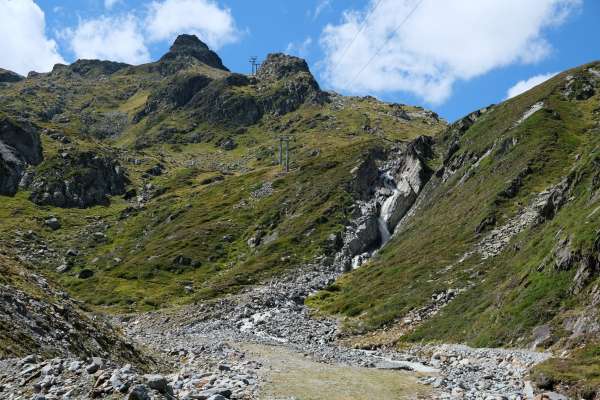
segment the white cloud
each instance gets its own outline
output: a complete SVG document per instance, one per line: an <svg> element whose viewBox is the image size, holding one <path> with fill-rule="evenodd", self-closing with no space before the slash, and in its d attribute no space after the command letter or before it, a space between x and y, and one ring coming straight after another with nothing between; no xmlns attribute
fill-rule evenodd
<svg viewBox="0 0 600 400"><path fill-rule="evenodd" d="M549 73L547 74L542 74L534 76L526 80L522 80L516 83L515 85L508 89L506 99L509 99L525 92L557 75L557 73Z"/></svg>
<svg viewBox="0 0 600 400"><path fill-rule="evenodd" d="M305 40L299 43L290 42L287 46L285 52L286 54L299 56L300 57L305 57L308 55L310 46L311 46L313 41L311 37L307 37Z"/></svg>
<svg viewBox="0 0 600 400"><path fill-rule="evenodd" d="M0 40L0 67L15 71L24 75L33 70L44 72L50 71L55 63L65 63L59 53L56 42L45 35L45 14L32 0L0 0L0 36L4 39Z"/></svg>
<svg viewBox="0 0 600 400"><path fill-rule="evenodd" d="M153 1L149 7L149 14L146 20L146 28L151 41L173 40L178 33L190 33L195 34L212 48L219 48L225 44L235 42L238 38L239 34L230 10L226 8L222 8L216 3L210 0L165 0L161 1Z"/></svg>
<svg viewBox="0 0 600 400"><path fill-rule="evenodd" d="M377 0L371 0L367 9L363 11L349 10L345 12L341 24L328 24L322 32L320 41L325 53L325 59L319 63L323 77L332 88L358 93L373 92L408 91L433 104L442 103L450 97L454 83L459 80L468 80L486 73L496 68L518 63L533 63L545 58L553 49L544 36L545 31L548 27L560 25L572 12L580 7L582 0L505 0L499 1L483 0L479 1L467 0L441 1L424 0L412 15L403 23L418 2L414 0L382 0L376 9ZM372 12L363 31L358 34L365 17ZM347 48L355 36L355 41Z"/></svg>
<svg viewBox="0 0 600 400"><path fill-rule="evenodd" d="M138 64L150 61L150 54L144 42L144 37L137 19L131 14L114 17L103 16L96 19L82 20L76 28L67 30L65 34L71 48L77 58L84 59L101 59Z"/></svg>
<svg viewBox="0 0 600 400"><path fill-rule="evenodd" d="M122 0L104 0L104 2L105 8L110 9L115 5L121 1Z"/></svg>
<svg viewBox="0 0 600 400"><path fill-rule="evenodd" d="M331 0L319 0L317 4L313 13L313 19L317 19L325 9L330 7L331 3Z"/></svg>

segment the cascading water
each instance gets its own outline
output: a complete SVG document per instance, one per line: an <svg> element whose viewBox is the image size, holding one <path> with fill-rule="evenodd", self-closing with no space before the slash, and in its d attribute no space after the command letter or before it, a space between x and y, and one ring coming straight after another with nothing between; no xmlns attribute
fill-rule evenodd
<svg viewBox="0 0 600 400"><path fill-rule="evenodd" d="M395 204L400 192L393 178L387 174L384 179L384 184L387 189L391 190L392 194L386 198L381 207L378 219L378 224L381 240L380 248L384 246L389 241L391 237L389 222L392 212L394 204Z"/></svg>

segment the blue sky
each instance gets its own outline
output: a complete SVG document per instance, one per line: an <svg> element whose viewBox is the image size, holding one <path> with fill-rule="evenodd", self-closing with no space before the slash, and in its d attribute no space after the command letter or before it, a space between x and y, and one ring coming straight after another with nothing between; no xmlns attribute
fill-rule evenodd
<svg viewBox="0 0 600 400"><path fill-rule="evenodd" d="M521 81L540 82L541 77L600 58L600 1L592 0L331 0L153 0L0 0L0 33L7 42L0 45L0 66L20 72L49 69L57 61L71 62L78 58L107 58L134 63L157 59L166 51L177 33L194 32L216 49L228 67L235 72L249 72L248 58L253 54L263 59L268 52L290 52L306 59L322 87L346 94L373 95L386 101L420 105L433 110L451 121L475 109L504 100L509 89ZM519 88L526 89L532 83L522 82Z"/></svg>

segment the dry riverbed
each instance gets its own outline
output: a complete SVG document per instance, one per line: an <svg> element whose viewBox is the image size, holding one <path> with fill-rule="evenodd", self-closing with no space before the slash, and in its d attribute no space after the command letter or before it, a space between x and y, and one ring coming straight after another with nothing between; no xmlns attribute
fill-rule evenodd
<svg viewBox="0 0 600 400"><path fill-rule="evenodd" d="M283 399L316 400L324 399L335 400L384 399L423 399L432 398L433 390L418 381L420 374L406 371L386 370L350 366L338 364L329 364L316 362L307 355L292 351L284 347L248 343L240 346L250 358L258 360L263 366L259 373L262 383L257 398L261 400L278 400Z"/></svg>

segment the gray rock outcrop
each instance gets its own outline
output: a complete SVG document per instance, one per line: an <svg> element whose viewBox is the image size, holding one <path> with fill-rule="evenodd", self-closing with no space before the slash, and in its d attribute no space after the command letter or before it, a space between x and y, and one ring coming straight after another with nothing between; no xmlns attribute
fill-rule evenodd
<svg viewBox="0 0 600 400"><path fill-rule="evenodd" d="M38 165L42 160L42 148L39 133L32 125L25 123L15 121L6 117L0 117L0 195L14 195L18 189L19 184L23 176L28 165Z"/></svg>
<svg viewBox="0 0 600 400"><path fill-rule="evenodd" d="M124 194L129 181L124 169L120 166L119 162L107 155L101 155L91 152L82 152L80 153L58 155L46 161L39 167L31 185L32 192L30 198L35 203L41 205L51 205L68 208L73 207L84 208L96 205L105 205L109 203L109 196Z"/></svg>

